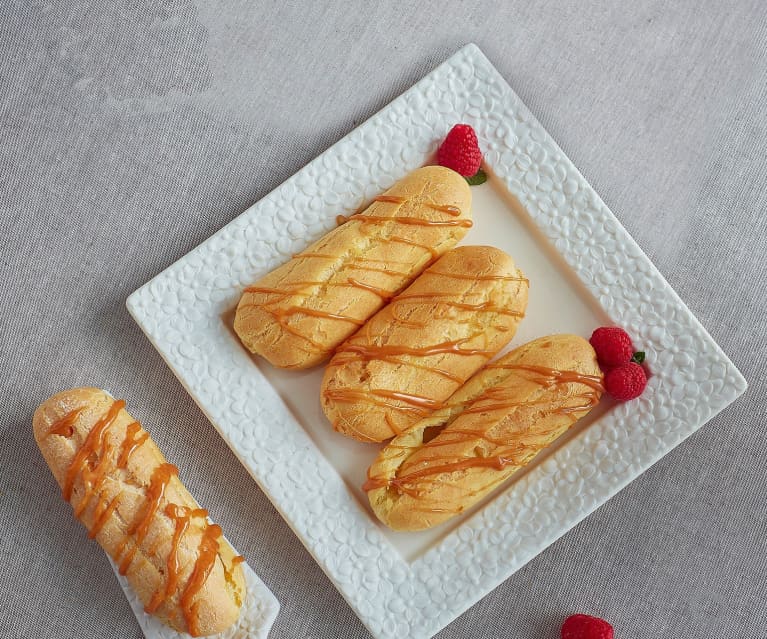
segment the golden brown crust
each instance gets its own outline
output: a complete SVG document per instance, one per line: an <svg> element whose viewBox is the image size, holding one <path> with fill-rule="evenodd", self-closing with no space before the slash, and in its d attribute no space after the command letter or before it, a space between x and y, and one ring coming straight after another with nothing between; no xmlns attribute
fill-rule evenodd
<svg viewBox="0 0 767 639"><path fill-rule="evenodd" d="M403 198L403 203L375 201L363 212L329 233L300 254L268 274L244 292L237 307L234 328L244 345L252 352L262 356L275 366L289 368L309 368L327 359L335 348L354 332L392 296L411 282L429 263L454 246L465 234L471 224L471 191L463 177L449 169L435 165L415 170L383 194L391 199ZM395 217L439 223L435 226L376 219ZM452 212L438 209L431 205L456 208Z"/></svg>
<svg viewBox="0 0 767 639"><path fill-rule="evenodd" d="M147 433L133 425L136 421L110 397L104 391L94 388L79 388L60 393L45 401L36 411L33 420L34 434L41 451L63 492L68 490L68 476L72 481L69 501L88 531L96 532L95 539L118 564L126 563L128 580L144 605L148 605L157 591L164 591L168 574L167 562L173 543L175 523L164 511L169 503L193 510L199 507ZM181 598L194 570L203 533L210 527L203 516L190 517L188 529L179 538L177 553L178 565L178 586L153 614L179 631L193 631L199 636L217 633L231 626L238 618L246 587L241 565L234 561L236 553L223 537L218 539L218 551L207 579L191 600L194 628L188 628L181 602ZM161 466L167 471L167 483L141 543L136 547L136 533L129 535L129 529L145 517L152 480L157 484ZM84 457L81 471L69 474L80 450L95 452ZM126 439L137 444L131 454L124 454ZM103 439L97 443L94 437L103 423ZM112 423L103 421L111 412L114 416ZM129 563L127 558L135 547L135 553ZM109 514L108 506L113 503L114 510Z"/></svg>
<svg viewBox="0 0 767 639"><path fill-rule="evenodd" d="M368 471L368 498L375 513L382 522L396 530L418 530L431 527L464 511L522 467L590 410L600 399L602 375L592 347L585 339L572 335L554 335L534 340L516 349L479 372L448 400L447 405L391 441L381 452Z"/></svg>
<svg viewBox="0 0 767 639"><path fill-rule="evenodd" d="M321 394L323 410L337 432L364 441L383 441L401 432L438 407L477 370L512 339L527 304L527 282L508 255L497 248L484 246L465 246L451 250L430 267L408 288L368 321L362 329L340 346L327 368L323 380Z"/></svg>

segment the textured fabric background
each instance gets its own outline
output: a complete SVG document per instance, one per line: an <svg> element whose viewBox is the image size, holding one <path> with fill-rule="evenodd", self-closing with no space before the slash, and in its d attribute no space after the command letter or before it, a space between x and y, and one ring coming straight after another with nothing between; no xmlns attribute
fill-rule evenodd
<svg viewBox="0 0 767 639"><path fill-rule="evenodd" d="M612 3L599 1L378 3L210 2L127 0L82 2L0 1L0 368L0 638L137 638L140 632L104 556L72 517L34 443L29 422L36 405L56 390L94 383L128 399L184 480L282 602L272 638L366 638L363 626L209 424L125 311L126 296L237 215L467 42L480 46L596 189L751 383L749 393L443 631L439 639L494 637L554 639L563 618L576 610L602 615L614 622L619 639L762 639L767 637L767 559L765 341L767 234L767 8L762 0Z"/></svg>

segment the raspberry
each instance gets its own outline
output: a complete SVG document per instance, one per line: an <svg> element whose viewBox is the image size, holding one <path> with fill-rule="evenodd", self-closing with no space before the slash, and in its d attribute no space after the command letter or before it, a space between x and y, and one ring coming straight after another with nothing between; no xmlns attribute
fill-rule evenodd
<svg viewBox="0 0 767 639"><path fill-rule="evenodd" d="M607 372L604 379L606 391L616 399L620 401L626 401L634 399L640 396L646 387L647 379L644 369L638 364L634 362L629 362Z"/></svg>
<svg viewBox="0 0 767 639"><path fill-rule="evenodd" d="M612 326L597 328L593 333L590 339L590 343L596 352L599 362L603 368L610 368L624 364L630 361L634 352L633 346L630 337L622 328Z"/></svg>
<svg viewBox="0 0 767 639"><path fill-rule="evenodd" d="M562 626L561 633L561 639L614 639L614 634L612 626L606 621L597 617L581 614L576 614L567 618Z"/></svg>
<svg viewBox="0 0 767 639"><path fill-rule="evenodd" d="M474 176L478 172L482 159L482 154L478 144L476 133L470 125L458 124L452 128L439 148L437 154L438 164L454 170L463 176L468 177Z"/></svg>

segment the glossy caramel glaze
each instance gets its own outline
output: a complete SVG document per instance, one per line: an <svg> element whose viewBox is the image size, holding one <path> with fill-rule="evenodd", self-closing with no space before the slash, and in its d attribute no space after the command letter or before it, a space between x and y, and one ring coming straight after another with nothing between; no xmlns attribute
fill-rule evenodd
<svg viewBox="0 0 767 639"><path fill-rule="evenodd" d="M200 636L201 632L197 610L198 603L196 597L209 577L219 552L219 540L222 535L222 529L217 524L208 524L204 528L193 570L181 597L180 602L189 633L193 636Z"/></svg>
<svg viewBox="0 0 767 639"><path fill-rule="evenodd" d="M178 475L178 469L173 465L166 462L156 467L152 474L146 496L142 514L128 529L127 534L115 559L119 561L119 573L125 575L133 560L136 551L140 546L146 536L149 527L165 495L165 490L171 479Z"/></svg>

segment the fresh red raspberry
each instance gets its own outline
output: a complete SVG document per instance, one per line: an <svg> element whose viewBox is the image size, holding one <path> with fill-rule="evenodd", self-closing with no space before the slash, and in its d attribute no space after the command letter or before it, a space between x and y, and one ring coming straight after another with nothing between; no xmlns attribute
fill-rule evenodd
<svg viewBox="0 0 767 639"><path fill-rule="evenodd" d="M626 401L634 399L640 396L646 387L647 379L644 369L638 364L634 362L629 362L607 372L604 379L606 391L616 399L620 401Z"/></svg>
<svg viewBox="0 0 767 639"><path fill-rule="evenodd" d="M454 170L463 176L468 177L474 176L479 170L482 159L482 154L478 144L476 133L470 125L458 124L451 129L437 152L438 164Z"/></svg>
<svg viewBox="0 0 767 639"><path fill-rule="evenodd" d="M590 343L596 352L598 360L602 367L607 369L624 364L630 361L634 352L630 336L620 327L611 326L598 328L594 331L590 339Z"/></svg>
<svg viewBox="0 0 767 639"><path fill-rule="evenodd" d="M600 618L583 614L576 614L567 618L564 623L561 630L561 639L614 639L614 634L612 626L606 621Z"/></svg>

